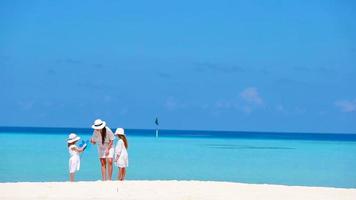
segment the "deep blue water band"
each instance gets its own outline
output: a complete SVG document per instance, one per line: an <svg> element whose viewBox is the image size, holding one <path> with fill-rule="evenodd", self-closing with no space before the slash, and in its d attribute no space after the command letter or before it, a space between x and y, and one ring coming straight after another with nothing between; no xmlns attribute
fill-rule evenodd
<svg viewBox="0 0 356 200"><path fill-rule="evenodd" d="M257 139L275 139L298 140L319 140L342 141L356 141L356 134L334 133L294 133L272 132L259 132L237 131L208 131L204 130L200 131L196 130L159 130L159 137L201 137L224 138L234 138ZM69 134L70 132L74 132L82 134L92 135L93 129L89 128L64 128L42 127L0 127L0 133L30 133L57 134ZM139 136L155 136L155 129L125 129L126 135Z"/></svg>

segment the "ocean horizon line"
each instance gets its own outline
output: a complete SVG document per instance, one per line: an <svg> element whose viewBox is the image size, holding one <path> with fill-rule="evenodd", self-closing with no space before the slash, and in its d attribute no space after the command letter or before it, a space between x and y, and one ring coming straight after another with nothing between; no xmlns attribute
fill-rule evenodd
<svg viewBox="0 0 356 200"><path fill-rule="evenodd" d="M159 131L181 131L202 132L209 132L240 133L265 133L286 134L317 134L315 135L322 134L331 134L352 135L356 135L356 132L353 133L349 132L317 132L299 131L301 132L295 131L264 131L242 130L226 130L220 129L222 130L214 129L210 130L204 129L175 129L159 128ZM49 126L0 126L0 132L3 130L24 129L28 129L35 130L35 129L42 130L48 129L59 130L66 130L70 129L79 130L93 130L90 126L88 127L67 127L63 126L59 127ZM125 128L125 130L141 130L145 131L150 130L156 130L156 128ZM120 127L109 127L113 130Z"/></svg>
<svg viewBox="0 0 356 200"><path fill-rule="evenodd" d="M263 139L290 139L313 140L333 140L352 141L356 141L356 133L334 133L292 132L279 132L265 131L267 132L259 131L244 131L214 130L188 130L166 129L159 129L159 136L168 137L172 136L183 137L211 137L234 138L240 138ZM88 135L92 133L92 128L74 127L47 127L25 126L0 126L0 132L28 132L45 133L62 134L68 132L78 132L82 134ZM151 136L155 135L155 129L147 129L129 128L125 128L126 132L130 135Z"/></svg>

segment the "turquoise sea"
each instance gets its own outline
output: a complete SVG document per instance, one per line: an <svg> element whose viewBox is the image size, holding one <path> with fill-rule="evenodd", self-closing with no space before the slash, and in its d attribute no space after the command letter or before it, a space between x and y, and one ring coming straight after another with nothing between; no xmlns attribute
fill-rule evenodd
<svg viewBox="0 0 356 200"><path fill-rule="evenodd" d="M155 135L155 130L142 130L128 129L126 131L129 143L129 166L127 173L127 179L132 180L200 180L227 181L247 183L337 187L348 188L356 188L356 134L324 134L290 133L239 132L209 131L187 131L161 130L157 139ZM68 181L68 153L66 140L70 132L75 132L85 140L90 138L92 130L88 129L64 128L32 128L0 127L0 153L2 157L0 161L0 182L37 181ZM96 147L90 144L88 148L81 156L81 169L76 175L76 180L81 181L101 179L99 164ZM115 168L113 178L117 177L117 169Z"/></svg>

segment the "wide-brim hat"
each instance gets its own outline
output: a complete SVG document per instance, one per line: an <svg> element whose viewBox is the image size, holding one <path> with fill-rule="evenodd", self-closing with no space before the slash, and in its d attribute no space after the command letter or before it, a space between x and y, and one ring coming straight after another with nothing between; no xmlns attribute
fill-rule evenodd
<svg viewBox="0 0 356 200"><path fill-rule="evenodd" d="M96 119L94 122L94 124L92 126L93 129L102 129L106 126L106 122L101 120L102 119Z"/></svg>
<svg viewBox="0 0 356 200"><path fill-rule="evenodd" d="M72 143L76 141L80 140L80 137L75 134L76 133L71 133L68 138L67 141L68 143Z"/></svg>
<svg viewBox="0 0 356 200"><path fill-rule="evenodd" d="M114 134L115 135L121 135L125 136L124 129L122 128L117 128Z"/></svg>

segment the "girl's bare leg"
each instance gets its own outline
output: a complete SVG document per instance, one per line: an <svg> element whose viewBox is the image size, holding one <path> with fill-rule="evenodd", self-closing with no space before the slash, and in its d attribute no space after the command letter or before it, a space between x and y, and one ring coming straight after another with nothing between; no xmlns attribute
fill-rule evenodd
<svg viewBox="0 0 356 200"><path fill-rule="evenodd" d="M111 180L112 180L113 166L113 158L108 158L108 179Z"/></svg>
<svg viewBox="0 0 356 200"><path fill-rule="evenodd" d="M126 168L123 168L122 175L123 173L122 178L122 180L124 180L126 175Z"/></svg>
<svg viewBox="0 0 356 200"><path fill-rule="evenodd" d="M74 182L75 174L76 173L70 173L70 181L73 182Z"/></svg>
<svg viewBox="0 0 356 200"><path fill-rule="evenodd" d="M100 158L101 168L102 176L102 180L105 181L106 179L106 159L104 158Z"/></svg>

